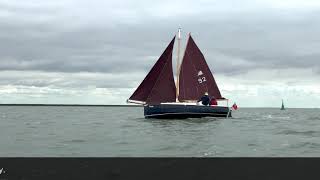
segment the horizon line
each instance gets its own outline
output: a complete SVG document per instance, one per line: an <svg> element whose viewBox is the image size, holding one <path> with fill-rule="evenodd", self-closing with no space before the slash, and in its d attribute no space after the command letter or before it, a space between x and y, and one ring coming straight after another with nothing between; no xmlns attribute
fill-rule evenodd
<svg viewBox="0 0 320 180"><path fill-rule="evenodd" d="M0 104L0 106L92 106L109 107L113 107L111 106L117 107L121 106L126 107L141 107L144 105L131 104L133 105L127 104L46 104L28 103L2 103L4 104ZM312 109L319 109L319 107L286 107L286 109L297 109L301 108ZM243 106L239 108L279 108L277 107L254 107Z"/></svg>

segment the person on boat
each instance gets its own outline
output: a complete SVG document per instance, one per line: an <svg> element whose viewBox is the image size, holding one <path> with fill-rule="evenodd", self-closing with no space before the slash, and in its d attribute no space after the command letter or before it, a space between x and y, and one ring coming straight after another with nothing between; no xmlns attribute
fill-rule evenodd
<svg viewBox="0 0 320 180"><path fill-rule="evenodd" d="M210 101L210 106L214 105L218 105L217 102L216 98L213 96L212 97Z"/></svg>
<svg viewBox="0 0 320 180"><path fill-rule="evenodd" d="M200 102L201 101L204 106L205 104L205 106L209 105L210 99L207 92L205 92L205 94L197 101Z"/></svg>

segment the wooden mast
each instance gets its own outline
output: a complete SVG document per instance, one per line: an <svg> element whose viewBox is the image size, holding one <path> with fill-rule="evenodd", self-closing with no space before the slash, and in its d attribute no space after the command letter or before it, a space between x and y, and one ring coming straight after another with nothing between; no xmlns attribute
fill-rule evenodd
<svg viewBox="0 0 320 180"><path fill-rule="evenodd" d="M179 80L180 64L180 49L181 33L181 28L179 28L178 31L178 40L177 55L177 62L176 77L177 78L176 85L176 102L179 102L178 98L179 94Z"/></svg>

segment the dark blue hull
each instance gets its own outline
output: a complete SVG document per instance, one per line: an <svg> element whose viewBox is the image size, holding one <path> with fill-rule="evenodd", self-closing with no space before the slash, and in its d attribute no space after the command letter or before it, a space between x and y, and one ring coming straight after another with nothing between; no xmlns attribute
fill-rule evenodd
<svg viewBox="0 0 320 180"><path fill-rule="evenodd" d="M159 105L148 105L144 106L144 114L145 118L149 118L170 119L180 119L191 118L212 117L231 117L231 111L228 107L218 106L209 106L187 105L165 104L161 104Z"/></svg>

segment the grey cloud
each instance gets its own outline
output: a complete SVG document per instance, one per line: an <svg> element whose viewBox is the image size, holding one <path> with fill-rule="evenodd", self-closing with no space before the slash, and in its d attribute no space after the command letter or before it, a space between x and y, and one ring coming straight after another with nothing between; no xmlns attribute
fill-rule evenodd
<svg viewBox="0 0 320 180"><path fill-rule="evenodd" d="M9 6L2 3L1 7L16 15L0 19L0 47L1 51L0 58L0 70L27 70L55 72L102 72L106 73L141 72L146 73L162 52L167 44L173 36L178 26L182 26L184 31L191 31L197 43L202 50L208 62L215 72L224 74L233 75L246 72L258 68L282 68L299 67L303 68L319 66L318 58L320 54L315 50L320 42L318 34L320 27L316 21L320 15L316 12L297 12L293 11L286 14L268 9L260 12L251 10L246 13L234 11L228 12L211 12L207 9L203 12L190 12L181 17L174 15L160 16L161 14L152 15L149 10L141 11L139 7L135 6L131 9L123 9L123 14L133 14L138 20L133 23L127 23L128 16L115 16L107 17L107 15L115 15L121 5L117 4L116 10L112 11L112 7L106 7L106 15L98 16L102 12L93 12L93 14L81 14L82 20L75 17L85 10L81 7L76 7L75 10L65 7L61 5L51 7L45 5L38 7ZM214 51L229 57L228 62L223 58L216 57ZM26 20L23 16L24 12L31 15L35 20ZM238 58L248 62L248 64L237 64ZM36 14L45 19L41 21L36 21ZM95 16L97 21L90 22ZM69 14L76 13L73 17ZM34 8L36 12L32 15ZM155 12L162 12L156 9Z"/></svg>
<svg viewBox="0 0 320 180"><path fill-rule="evenodd" d="M7 71L3 72L0 72L0 86L10 85L17 86L32 86L37 87L64 88L85 88L89 87L102 88L135 88L138 82L137 80L143 78L143 74L117 73L110 74L102 73L58 73L46 72L26 71L22 73L19 71Z"/></svg>

